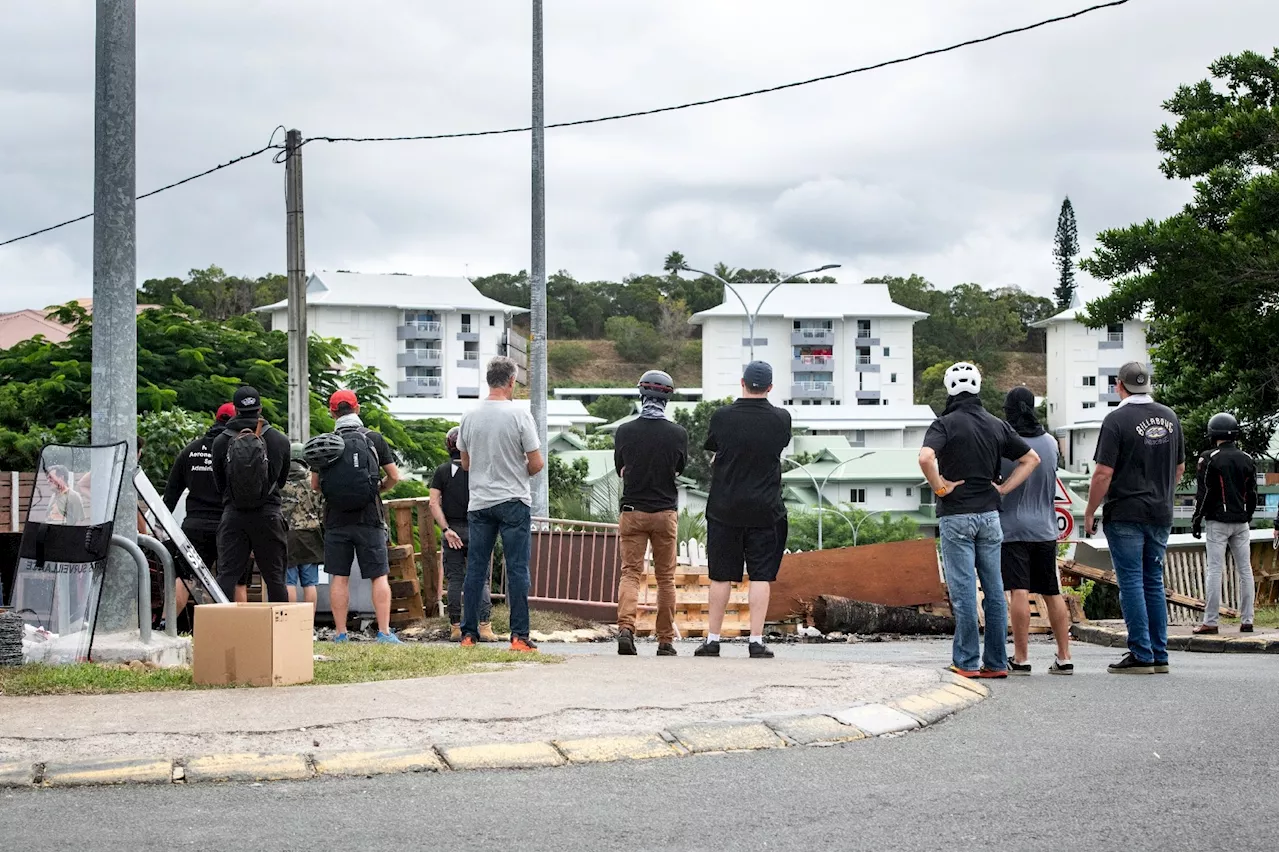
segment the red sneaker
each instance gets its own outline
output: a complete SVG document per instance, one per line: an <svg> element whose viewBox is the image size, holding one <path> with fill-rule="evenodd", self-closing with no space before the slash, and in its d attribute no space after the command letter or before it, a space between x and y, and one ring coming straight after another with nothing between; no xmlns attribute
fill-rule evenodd
<svg viewBox="0 0 1280 852"><path fill-rule="evenodd" d="M977 677L985 679L1000 679L1007 678L1009 674L1007 670L994 670L983 667L979 670Z"/></svg>
<svg viewBox="0 0 1280 852"><path fill-rule="evenodd" d="M522 637L513 637L510 646L511 651L527 653L537 653L538 649L536 645L532 640Z"/></svg>
<svg viewBox="0 0 1280 852"><path fill-rule="evenodd" d="M980 677L980 671L974 670L965 670L960 668L954 664L947 666L947 670L962 677L973 679Z"/></svg>
<svg viewBox="0 0 1280 852"><path fill-rule="evenodd" d="M477 644L476 640L472 635L467 635L462 638L461 647L468 648L475 647Z"/></svg>

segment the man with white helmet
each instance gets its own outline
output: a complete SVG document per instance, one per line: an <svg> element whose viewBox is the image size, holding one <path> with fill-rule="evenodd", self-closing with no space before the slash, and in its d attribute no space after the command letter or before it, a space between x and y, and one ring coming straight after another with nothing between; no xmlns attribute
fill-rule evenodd
<svg viewBox="0 0 1280 852"><path fill-rule="evenodd" d="M459 427L454 426L447 434L445 443L450 459L436 468L429 487L431 513L441 531L441 544L443 568L447 584L447 612L451 627L450 641L462 641L461 623L465 577L467 568L469 535L468 526L469 472L462 468L458 441ZM479 618L479 639L483 642L496 642L497 638L491 627L491 594L490 583L486 582L483 587Z"/></svg>
<svg viewBox="0 0 1280 852"><path fill-rule="evenodd" d="M618 654L635 655L634 629L639 593L645 569L645 550L651 547L658 590L656 625L659 656L675 656L674 629L678 496L675 478L683 471L687 457L687 430L666 418L665 407L675 390L671 375L659 370L649 370L638 381L642 407L640 417L619 427L615 436L614 462L616 471L623 479L623 491L620 503L619 532L622 568L618 594Z"/></svg>
<svg viewBox="0 0 1280 852"><path fill-rule="evenodd" d="M999 511L1002 497L1024 483L1041 459L1009 424L986 411L980 399L981 375L976 365L960 361L946 370L943 380L950 398L945 412L931 424L919 455L919 465L936 497L941 552L950 603L955 622L951 671L965 677L1003 678L1008 676L1006 647L1007 611L1001 573L1001 548L1003 537ZM976 579L984 591L985 641L980 660ZM998 484L1002 458L1016 462L1012 472Z"/></svg>

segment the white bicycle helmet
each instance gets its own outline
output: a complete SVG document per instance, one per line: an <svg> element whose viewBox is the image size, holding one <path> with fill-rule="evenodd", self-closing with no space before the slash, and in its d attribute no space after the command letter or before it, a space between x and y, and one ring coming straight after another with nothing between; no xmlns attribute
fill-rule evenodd
<svg viewBox="0 0 1280 852"><path fill-rule="evenodd" d="M944 376L944 384L950 397L966 392L976 394L981 391L981 375L978 369L974 364L967 362L957 362L946 370Z"/></svg>

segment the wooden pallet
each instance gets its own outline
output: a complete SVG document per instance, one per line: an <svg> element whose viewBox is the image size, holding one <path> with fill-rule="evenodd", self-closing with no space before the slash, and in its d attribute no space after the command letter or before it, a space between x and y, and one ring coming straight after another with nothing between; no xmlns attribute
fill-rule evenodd
<svg viewBox="0 0 1280 852"><path fill-rule="evenodd" d="M391 590L391 608L390 623L392 627L402 627L422 621L425 617L421 588L418 576L417 559L412 544L389 546L388 553L390 571L388 577Z"/></svg>
<svg viewBox="0 0 1280 852"><path fill-rule="evenodd" d="M682 637L704 637L708 634L710 581L706 573L689 566L680 566L675 576L676 598L674 623L677 634ZM721 635L727 637L749 636L750 632L749 587L747 583L736 583L732 586L721 629ZM638 602L641 608L636 616L636 634L644 636L656 633L657 610L647 607L656 607L658 598L657 579L653 574L647 574Z"/></svg>
<svg viewBox="0 0 1280 852"><path fill-rule="evenodd" d="M1042 595L1034 594L1029 596L1030 621L1029 634L1045 634L1053 632L1048 615L1047 603ZM952 615L949 603L943 602L918 607L919 612L949 617ZM985 616L982 606L984 595L979 589L978 598L978 617L980 626L985 626Z"/></svg>

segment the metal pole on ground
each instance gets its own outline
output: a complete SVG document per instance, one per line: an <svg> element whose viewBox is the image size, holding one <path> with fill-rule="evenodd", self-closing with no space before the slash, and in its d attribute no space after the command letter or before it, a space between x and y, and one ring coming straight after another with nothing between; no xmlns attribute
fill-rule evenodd
<svg viewBox="0 0 1280 852"><path fill-rule="evenodd" d="M124 485L116 512L115 533L134 543L137 534L136 519L137 506L131 485L136 464L137 406L136 160L135 155L136 12L134 0L96 0L95 126L91 422L94 443L126 442L127 446ZM136 563L116 548L110 554L99 607L97 629L105 633L137 630L139 615L148 620L151 613L138 613L139 576Z"/></svg>
<svg viewBox="0 0 1280 852"><path fill-rule="evenodd" d="M545 168L543 90L543 29L542 0L532 0L532 126L531 143L532 175L530 300L531 320L529 383L531 410L537 427L542 455L546 458L548 445L547 430L547 328L545 254ZM545 517L549 515L548 477L545 469L531 482L532 512L533 517Z"/></svg>
<svg viewBox="0 0 1280 852"><path fill-rule="evenodd" d="M292 441L304 442L310 437L308 336L306 302L305 244L303 206L302 141L301 132L295 129L286 132L286 185L288 356L288 398L289 436Z"/></svg>

